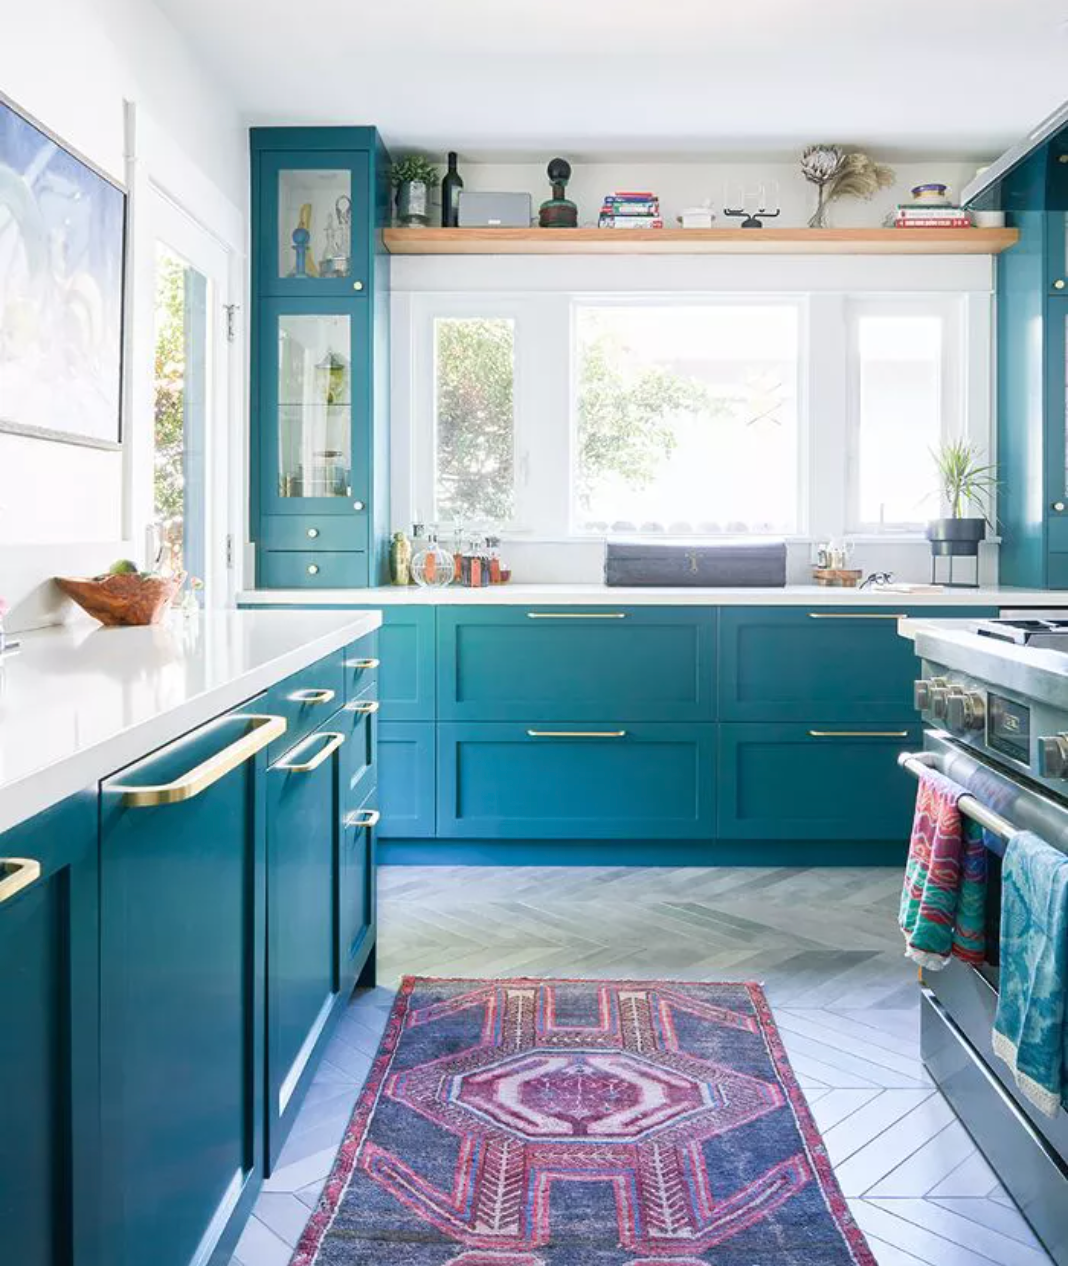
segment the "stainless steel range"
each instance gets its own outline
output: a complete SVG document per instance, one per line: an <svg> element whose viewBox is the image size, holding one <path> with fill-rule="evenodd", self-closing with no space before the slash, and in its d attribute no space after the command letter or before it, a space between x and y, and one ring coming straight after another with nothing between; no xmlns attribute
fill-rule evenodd
<svg viewBox="0 0 1068 1266"><path fill-rule="evenodd" d="M912 637L923 667L915 685L915 703L927 726L923 752L902 754L900 764L918 776L926 766L938 769L967 790L959 807L984 826L991 857L987 918L987 962L977 969L954 960L941 972L922 973L922 1050L925 1064L1059 1266L1068 1266L1068 1112L1050 1120L1037 1112L1018 1092L1006 1068L992 1053L991 1038L999 980L1000 862L1007 839L1018 829L1030 829L1068 854L1068 619L1024 617L981 621L911 619L899 625L903 636Z"/></svg>

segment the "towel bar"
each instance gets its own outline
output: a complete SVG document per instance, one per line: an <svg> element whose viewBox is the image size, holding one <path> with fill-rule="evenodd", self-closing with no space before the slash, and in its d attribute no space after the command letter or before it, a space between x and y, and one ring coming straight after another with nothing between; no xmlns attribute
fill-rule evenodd
<svg viewBox="0 0 1068 1266"><path fill-rule="evenodd" d="M1019 831L1010 821L988 808L972 795L965 793L958 801L958 809L1001 841L1006 842ZM934 768L938 773L935 753L930 752L914 753L905 752L898 757L898 764L918 779L926 769ZM1004 848L992 847L987 840L987 848L999 855L1004 855Z"/></svg>

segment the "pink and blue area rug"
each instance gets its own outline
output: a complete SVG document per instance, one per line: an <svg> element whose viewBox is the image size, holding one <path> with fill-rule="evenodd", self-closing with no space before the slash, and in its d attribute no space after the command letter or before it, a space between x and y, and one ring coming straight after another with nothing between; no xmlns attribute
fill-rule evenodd
<svg viewBox="0 0 1068 1266"><path fill-rule="evenodd" d="M330 1179L292 1262L296 1266L875 1266L875 1259L849 1213L760 987L754 984L519 979L480 980L405 978Z"/></svg>

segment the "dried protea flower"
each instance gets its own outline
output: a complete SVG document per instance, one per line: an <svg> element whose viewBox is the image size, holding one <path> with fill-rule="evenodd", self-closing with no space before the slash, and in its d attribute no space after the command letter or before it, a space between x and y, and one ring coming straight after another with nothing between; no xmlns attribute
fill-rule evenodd
<svg viewBox="0 0 1068 1266"><path fill-rule="evenodd" d="M801 170L807 180L821 187L834 177L845 158L845 153L840 146L832 144L818 144L807 147L803 152L801 158Z"/></svg>

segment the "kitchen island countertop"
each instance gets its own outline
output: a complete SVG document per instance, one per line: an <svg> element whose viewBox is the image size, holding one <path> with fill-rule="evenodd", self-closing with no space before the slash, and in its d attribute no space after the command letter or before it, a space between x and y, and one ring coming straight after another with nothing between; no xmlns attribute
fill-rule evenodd
<svg viewBox="0 0 1068 1266"><path fill-rule="evenodd" d="M161 625L133 628L104 628L90 620L20 635L21 649L0 659L0 833L251 698L286 677L377 628L381 623L380 612L293 611L209 611L189 618L176 613Z"/></svg>

